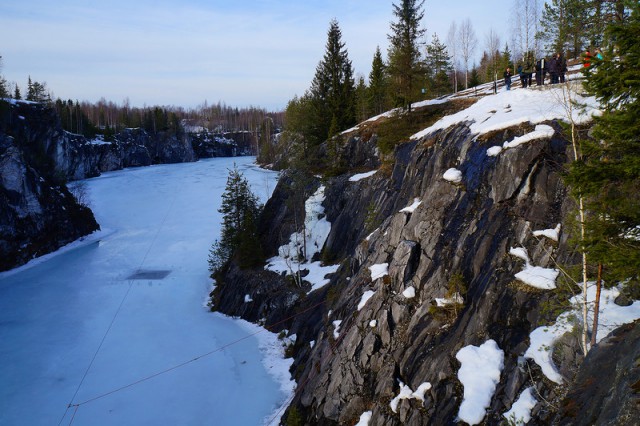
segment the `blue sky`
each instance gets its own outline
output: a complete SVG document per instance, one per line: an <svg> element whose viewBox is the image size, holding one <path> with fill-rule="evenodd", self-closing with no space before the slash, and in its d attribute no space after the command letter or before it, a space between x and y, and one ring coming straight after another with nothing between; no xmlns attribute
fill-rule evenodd
<svg viewBox="0 0 640 426"><path fill-rule="evenodd" d="M100 3L75 0L0 0L0 54L3 58L2 73L8 81L17 83L25 91L27 78L46 83L57 98L94 101L102 98L121 104L127 97L132 105L169 105L192 107L207 101L212 104L220 101L232 106L257 106L281 110L293 96L303 94L310 84L317 64L323 56L330 19L337 18L356 74L368 75L376 45L386 54L389 23L393 20L391 0L238 0L234 2L215 0L154 1L150 0L112 0ZM471 18L479 42L478 53L485 47L485 34L492 28L506 41L513 2L463 0L456 2L426 0L424 25L430 37L435 31L444 42L451 22Z"/></svg>

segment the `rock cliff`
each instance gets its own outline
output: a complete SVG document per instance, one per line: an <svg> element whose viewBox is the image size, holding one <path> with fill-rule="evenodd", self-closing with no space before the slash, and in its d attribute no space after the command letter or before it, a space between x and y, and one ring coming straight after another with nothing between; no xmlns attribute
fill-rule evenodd
<svg viewBox="0 0 640 426"><path fill-rule="evenodd" d="M199 157L234 156L238 154L238 144L234 140L209 137L200 138L183 132L176 135L160 132L152 136L143 129L126 129L118 133L109 141L98 138L92 140L64 131L54 109L44 104L19 101L0 101L0 171L2 175L1 188L3 201L0 222L0 270L9 269L22 264L34 257L45 254L98 228L90 211L76 203L66 187L64 182L98 176L103 172L162 163L174 163L196 161ZM241 153L249 149L243 141Z"/></svg>
<svg viewBox="0 0 640 426"><path fill-rule="evenodd" d="M562 265L577 263L566 232L574 206L561 177L570 149L558 119L526 120L478 131L478 118L457 119L398 144L391 158L378 158L375 133L365 137L360 129L350 132L342 153L348 156L357 147L360 160L351 170L373 169L377 172L352 180L354 172L308 184L314 188L324 185L324 214L332 226L321 252L323 261L339 265L327 284L311 292L308 283L298 288L283 274L266 271L244 271L232 264L221 276L214 293L213 308L295 334L295 344L287 351L294 356L293 375L298 385L284 421L289 424L355 424L364 412L371 418L370 424L397 425L452 424L462 419L472 424L500 424L508 418L504 415L531 394L536 402L529 410L532 425L559 422L558 409L582 360L576 336L569 333L556 343L552 354L559 378L551 379L527 352L532 344L531 331L557 320L552 307L569 297L541 288L540 277ZM460 379L461 361L457 356L463 348L478 348L492 341L504 357L477 422L462 414L461 405L473 393ZM262 219L263 247L274 257L293 230L291 199L293 191L290 179L283 178L267 205ZM554 276L554 286L570 286ZM516 274L531 271L530 280ZM512 417L522 424L525 415Z"/></svg>
<svg viewBox="0 0 640 426"><path fill-rule="evenodd" d="M49 112L40 106L34 105L13 108L7 103L0 102L0 272L25 263L35 257L49 253L99 228L92 213L88 207L79 205L64 183L47 152L48 147L39 143ZM35 121L31 126L30 119Z"/></svg>

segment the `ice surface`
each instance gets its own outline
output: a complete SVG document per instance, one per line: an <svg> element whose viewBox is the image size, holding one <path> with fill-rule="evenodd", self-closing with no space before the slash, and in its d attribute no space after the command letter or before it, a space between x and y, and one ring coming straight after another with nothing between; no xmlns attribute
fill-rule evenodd
<svg viewBox="0 0 640 426"><path fill-rule="evenodd" d="M270 374L263 364L266 352L259 346L256 336L251 336L236 320L212 314L201 306L211 287L207 263L208 249L220 230L218 209L228 173L235 162L250 182L255 193L264 201L275 185L276 174L260 170L251 164L253 157L206 160L187 164L154 166L110 173L87 181L93 208L102 227L110 231L101 234L99 241L88 238L63 252L0 276L0 334L3 343L0 352L0 425L56 425L65 416L63 424L69 424L73 410L66 412L68 403L81 403L187 361L182 367L80 406L74 418L74 425L175 424L258 425L275 416L275 412L290 395L282 389L286 384ZM132 273L140 269L172 271L163 280L126 280Z"/></svg>

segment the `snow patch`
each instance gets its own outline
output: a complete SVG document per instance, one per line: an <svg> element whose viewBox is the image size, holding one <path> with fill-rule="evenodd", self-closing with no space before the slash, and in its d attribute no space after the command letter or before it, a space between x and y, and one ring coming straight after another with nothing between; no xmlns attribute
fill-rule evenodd
<svg viewBox="0 0 640 426"><path fill-rule="evenodd" d="M462 175L461 171L455 168L449 168L443 175L443 179L453 183L460 183L462 180Z"/></svg>
<svg viewBox="0 0 640 426"><path fill-rule="evenodd" d="M500 146L495 146L488 149L487 150L487 155L490 156L497 156L502 152L503 148Z"/></svg>
<svg viewBox="0 0 640 426"><path fill-rule="evenodd" d="M561 228L561 224L558 224L555 229L550 229L535 231L533 233L534 236L538 237L543 236L557 242L559 241L559 236Z"/></svg>
<svg viewBox="0 0 640 426"><path fill-rule="evenodd" d="M400 400L405 399L416 399L420 401L424 404L425 400L424 397L425 393L433 386L429 382L425 382L421 384L415 392L411 390L411 388L403 383L404 382L399 381L400 391L398 395L390 402L390 406L393 412L397 414L397 408Z"/></svg>
<svg viewBox="0 0 640 426"><path fill-rule="evenodd" d="M339 338L340 334L340 328L342 321L343 320L334 320L332 323L334 328L333 332L333 336L336 340Z"/></svg>
<svg viewBox="0 0 640 426"><path fill-rule="evenodd" d="M244 298L244 302L247 303L252 302L253 300L249 294L246 294Z"/></svg>
<svg viewBox="0 0 640 426"><path fill-rule="evenodd" d="M504 413L503 416L511 423L517 426L522 426L528 423L531 418L531 412L537 403L538 402L533 395L533 387L529 387L521 393L517 401L514 402L510 410Z"/></svg>
<svg viewBox="0 0 640 426"><path fill-rule="evenodd" d="M411 139L420 139L438 130L444 129L462 122L468 122L472 135L481 135L494 131L504 129L528 122L535 124L555 120L568 120L567 112L563 103L563 87L555 87L547 90L517 90L501 92L495 95L483 97L474 104L462 111L444 117L431 126L411 136ZM598 103L594 97L583 97L575 94L575 99L578 103L586 105L586 109L575 108L572 112L574 122L582 124L592 121L592 116L600 114Z"/></svg>
<svg viewBox="0 0 640 426"><path fill-rule="evenodd" d="M370 290L366 290L368 291L365 291L359 303L357 308L359 312L363 307L364 307L367 302L375 293L375 291Z"/></svg>
<svg viewBox="0 0 640 426"><path fill-rule="evenodd" d="M360 417L358 423L354 426L368 426L373 414L372 411L365 411Z"/></svg>
<svg viewBox="0 0 640 426"><path fill-rule="evenodd" d="M461 304L465 303L463 298L460 294L456 292L454 295L449 298L435 298L436 303L438 307L445 307L449 305L457 304Z"/></svg>
<svg viewBox="0 0 640 426"><path fill-rule="evenodd" d="M582 292L581 294L570 299L572 309L559 315L553 325L537 327L530 335L530 346L524 354L525 358L533 359L540 367L547 378L552 381L559 384L563 383L563 378L558 372L552 360L552 351L555 343L562 335L573 330L576 325L580 325L582 317L580 313L584 296ZM615 287L610 289L601 289L599 316L599 326L596 341L598 342L619 326L640 319L640 301L636 301L630 306L618 306L614 301L620 294L620 289ZM587 301L595 301L596 286L592 281L587 288ZM589 324L593 324L593 304L590 304L588 318Z"/></svg>
<svg viewBox="0 0 640 426"><path fill-rule="evenodd" d="M412 204L400 210L400 212L413 213L416 209L422 202L420 199L416 198L414 198L414 200Z"/></svg>
<svg viewBox="0 0 640 426"><path fill-rule="evenodd" d="M497 385L500 380L500 375L504 365L504 353L494 340L489 340L478 347L470 345L459 350L456 355L456 359L462 364L457 376L464 387L464 396L457 417L471 425L479 424L486 415L486 410L489 406Z"/></svg>
<svg viewBox="0 0 640 426"><path fill-rule="evenodd" d="M515 278L530 286L544 290L549 290L557 288L555 282L559 274L559 270L534 266L527 264L523 270L515 275Z"/></svg>
<svg viewBox="0 0 640 426"><path fill-rule="evenodd" d="M512 141L503 143L503 148L507 149L516 147L520 145L534 140L548 138L552 137L555 133L555 130L551 126L545 125L537 125L534 130L534 131L521 136L514 138Z"/></svg>
<svg viewBox="0 0 640 426"><path fill-rule="evenodd" d="M523 260L527 263L531 262L530 261L528 254L527 249L522 247L519 247L515 248L511 248L509 252L509 254L510 254Z"/></svg>
<svg viewBox="0 0 640 426"><path fill-rule="evenodd" d="M410 286L406 288L402 293L403 296L408 299L414 298L416 294L415 289L413 286Z"/></svg>
<svg viewBox="0 0 640 426"><path fill-rule="evenodd" d="M304 270L309 272L303 279L311 284L313 291L328 284L329 280L326 276L337 271L339 265L332 265L324 266L318 261L312 263L311 259L320 252L331 230L331 224L326 219L322 205L325 198L324 193L325 187L321 186L305 203L305 231L292 233L289 244L281 246L278 250L278 256L268 259L265 269L281 274L293 275Z"/></svg>
<svg viewBox="0 0 640 426"><path fill-rule="evenodd" d="M387 275L388 275L388 268L389 264L387 263L383 263L381 264L377 264L373 265L368 268L369 269L371 273L371 277L372 281L374 281L379 278L381 278Z"/></svg>
<svg viewBox="0 0 640 426"><path fill-rule="evenodd" d="M349 178L349 181L352 182L356 182L361 180L372 176L377 173L377 170L373 170L373 171L368 172L354 175Z"/></svg>

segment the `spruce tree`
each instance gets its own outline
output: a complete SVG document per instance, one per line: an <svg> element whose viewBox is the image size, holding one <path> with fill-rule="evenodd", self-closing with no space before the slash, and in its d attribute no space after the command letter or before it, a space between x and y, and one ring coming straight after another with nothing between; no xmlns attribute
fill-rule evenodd
<svg viewBox="0 0 640 426"><path fill-rule="evenodd" d="M356 86L356 122L361 122L365 120L371 116L368 95L369 91L364 79L361 75Z"/></svg>
<svg viewBox="0 0 640 426"><path fill-rule="evenodd" d="M637 1L627 1L625 5L631 13L627 20L610 23L605 35L611 42L604 51L602 60L593 60L587 71L585 87L600 102L602 115L594 118L593 138L585 142L582 148L582 159L573 163L567 178L575 193L585 199L588 215L585 225L586 235L583 247L591 263L603 265L603 280L610 285L626 281L636 292L640 291L639 279L640 251L640 174L640 80L638 72L640 68L640 45L637 38L640 33L640 6Z"/></svg>
<svg viewBox="0 0 640 426"><path fill-rule="evenodd" d="M341 39L342 35L337 21L332 19L329 29L325 53L322 60L318 65L309 91L313 108L313 117L308 117L316 122L310 133L305 135L314 146L323 142L330 136L331 124L335 119L337 128L341 131L355 125L355 88L352 65L344 44Z"/></svg>
<svg viewBox="0 0 640 426"><path fill-rule="evenodd" d="M262 253L257 235L257 222L261 207L257 198L252 192L248 182L234 164L234 168L230 171L222 198L222 204L219 210L223 217L221 236L213 245L209 257L209 266L211 271L215 272L225 265L232 257L236 257L242 267L254 266L262 261Z"/></svg>
<svg viewBox="0 0 640 426"><path fill-rule="evenodd" d="M393 4L393 13L397 20L391 23L391 34L387 35L390 42L389 53L389 66L388 70L392 92L396 105L400 106L411 111L411 104L418 96L419 82L423 74L418 41L424 34L425 30L420 28L420 23L424 15L422 8L425 0L401 0L400 5Z"/></svg>
<svg viewBox="0 0 640 426"><path fill-rule="evenodd" d="M426 46L426 51L425 64L427 73L429 80L429 84L432 94L437 97L450 92L450 86L448 74L453 68L451 64L451 59L447 51L446 45L440 41L435 32L432 37L432 42Z"/></svg>
<svg viewBox="0 0 640 426"><path fill-rule="evenodd" d="M369 75L369 82L368 93L369 109L373 115L378 115L384 112L388 109L387 100L387 84L386 66L383 60L379 46L377 46L376 51L373 58L371 71Z"/></svg>

